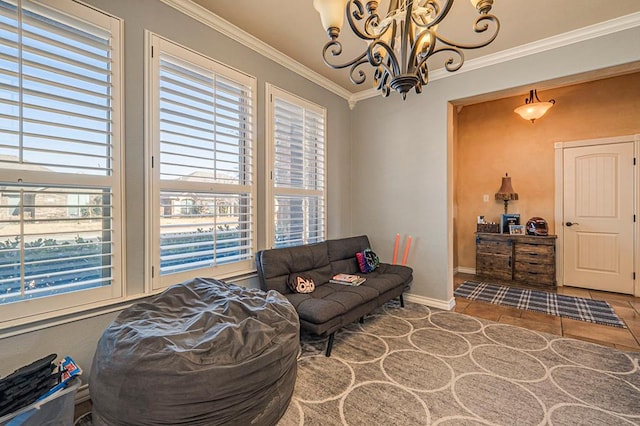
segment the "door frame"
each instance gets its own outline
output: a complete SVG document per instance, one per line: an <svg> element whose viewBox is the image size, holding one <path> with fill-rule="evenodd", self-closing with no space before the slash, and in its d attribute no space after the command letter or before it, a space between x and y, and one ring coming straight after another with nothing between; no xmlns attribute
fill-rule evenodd
<svg viewBox="0 0 640 426"><path fill-rule="evenodd" d="M569 148L632 142L634 147L634 159L638 158L640 151L640 134L622 136L582 140L554 143L555 157L555 186L554 210L555 230L557 236L556 247L556 276L557 286L563 286L564 282L564 228L563 224L564 212L564 186L563 182L564 172L564 149ZM634 280L634 297L640 297L640 258L638 250L640 246L639 231L640 215L638 215L640 204L640 185L638 167L637 163L633 170L634 188L634 198L633 202L636 219L633 226L633 263L636 276Z"/></svg>

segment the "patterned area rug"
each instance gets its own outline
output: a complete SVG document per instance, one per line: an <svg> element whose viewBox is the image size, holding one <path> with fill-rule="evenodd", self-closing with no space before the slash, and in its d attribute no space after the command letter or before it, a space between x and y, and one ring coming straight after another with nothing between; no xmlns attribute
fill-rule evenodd
<svg viewBox="0 0 640 426"><path fill-rule="evenodd" d="M510 306L521 309L545 313L551 315L569 318L594 323L623 328L627 327L614 312L608 302L604 301L563 295L542 291L523 289L514 287L494 285L483 282L466 281L454 291L454 295L473 300L477 300L494 304Z"/></svg>
<svg viewBox="0 0 640 426"><path fill-rule="evenodd" d="M640 424L640 353L628 353L582 341L537 332L410 303L403 309L391 302L366 318L364 324L353 324L337 333L331 358L323 355L325 340L302 335L302 352L298 364L298 377L292 401L279 426L305 425L540 425L544 424L563 425L588 424L619 425Z"/></svg>

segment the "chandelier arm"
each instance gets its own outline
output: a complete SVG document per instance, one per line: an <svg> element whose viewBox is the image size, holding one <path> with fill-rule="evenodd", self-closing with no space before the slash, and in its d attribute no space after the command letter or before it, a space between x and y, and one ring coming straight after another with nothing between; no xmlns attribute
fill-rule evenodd
<svg viewBox="0 0 640 426"><path fill-rule="evenodd" d="M416 67L418 69L424 65L426 66L426 61L432 56L438 53L448 51L455 53L459 58L459 62L457 63L452 55L445 63L445 69L450 72L454 72L460 69L464 63L464 54L461 49L455 46L449 46L447 47L442 47L435 50L429 55L422 58L418 63Z"/></svg>
<svg viewBox="0 0 640 426"><path fill-rule="evenodd" d="M353 64L350 70L350 78L351 82L357 85L364 83L366 80L366 74L363 70L359 69L360 66L368 63L368 59L364 58L359 61Z"/></svg>
<svg viewBox="0 0 640 426"><path fill-rule="evenodd" d="M486 32L489 28L489 22L494 23L495 25L495 30L491 36L491 37L484 41L477 44L468 44L455 42L448 39L437 34L435 34L436 38L444 44L459 49L476 49L484 47L493 42L499 33L500 23L497 17L489 14L480 16L475 20L474 27L474 32L479 33ZM484 26L480 24L484 22Z"/></svg>
<svg viewBox="0 0 640 426"><path fill-rule="evenodd" d="M387 69L392 76L400 75L400 64L399 64L394 51L390 45L383 41L379 40L376 40L370 43L365 52L369 62L372 66L377 67L382 66ZM374 50L380 48L386 51L387 55L384 56ZM384 60L387 60L391 63L392 69L386 64L385 65Z"/></svg>
<svg viewBox="0 0 640 426"><path fill-rule="evenodd" d="M412 20L418 27L425 28L430 28L438 25L441 21L445 19L449 12L453 4L454 0L447 0L442 8L439 4L439 1L433 0L429 0L424 4L423 8L431 8L434 10L435 14L434 18L427 23L421 23L417 21L415 17L412 16Z"/></svg>
<svg viewBox="0 0 640 426"><path fill-rule="evenodd" d="M365 19L365 13L363 3L359 0L351 0L347 3L346 10L346 17L351 29L355 35L364 40L374 40L380 36L374 34L373 29L381 22L376 8L368 8L369 17ZM356 21L361 21L364 20L363 29L360 29L356 23ZM352 12L352 4L357 9Z"/></svg>
<svg viewBox="0 0 640 426"><path fill-rule="evenodd" d="M422 85L427 85L429 81L429 71L428 67L426 63L426 57L425 60L420 62L417 67L417 71L416 73L420 79L421 86Z"/></svg>
<svg viewBox="0 0 640 426"><path fill-rule="evenodd" d="M382 91L383 97L387 97L391 92L389 81L390 75L388 67L383 64L375 69L374 76L374 89Z"/></svg>
<svg viewBox="0 0 640 426"><path fill-rule="evenodd" d="M533 98L535 97L536 102L541 102L541 101L538 96L537 91L537 89L534 89L534 90L530 92L530 99L528 103L533 103Z"/></svg>
<svg viewBox="0 0 640 426"><path fill-rule="evenodd" d="M435 40L436 34L433 29L426 29L419 34L414 43L409 57L409 64L415 64L416 69L418 69L420 63L424 63L423 59L418 60L418 57L421 57L426 60L429 57L434 53L435 43L431 42L425 52L418 52L418 47L422 46L422 41L427 38L432 38L430 39Z"/></svg>
<svg viewBox="0 0 640 426"><path fill-rule="evenodd" d="M337 40L329 40L325 45L322 52L323 59L326 65L334 69L341 69L349 67L354 65L363 59L367 54L365 51L353 59L343 63L333 63L329 61L327 52L331 49L330 53L333 57L342 55L342 44Z"/></svg>
<svg viewBox="0 0 640 426"><path fill-rule="evenodd" d="M373 76L373 80L375 89L382 91L382 96L387 97L391 92L391 82L389 81L393 79L393 72L390 67L388 62L381 62L375 69Z"/></svg>

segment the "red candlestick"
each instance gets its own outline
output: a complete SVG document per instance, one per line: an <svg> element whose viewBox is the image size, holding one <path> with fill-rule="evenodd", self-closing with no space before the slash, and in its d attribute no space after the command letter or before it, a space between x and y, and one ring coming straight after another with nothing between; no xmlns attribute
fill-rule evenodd
<svg viewBox="0 0 640 426"><path fill-rule="evenodd" d="M407 240L407 242L403 258L402 263L403 266L407 264L406 263L409 251L411 244L412 238L410 235Z"/></svg>
<svg viewBox="0 0 640 426"><path fill-rule="evenodd" d="M393 260L392 264L396 264L398 251L399 245L400 234L396 234L395 241L395 245L394 249Z"/></svg>

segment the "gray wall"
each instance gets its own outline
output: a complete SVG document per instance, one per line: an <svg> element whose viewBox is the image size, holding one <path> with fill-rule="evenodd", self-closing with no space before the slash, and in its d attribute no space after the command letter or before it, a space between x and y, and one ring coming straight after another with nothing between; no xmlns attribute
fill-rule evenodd
<svg viewBox="0 0 640 426"><path fill-rule="evenodd" d="M352 115L352 149L354 153L352 167L353 233L368 233L374 247L384 260L391 260L395 234L412 235L414 239L408 262L415 270L411 294L443 304L451 301L453 288L453 223L456 214L453 203L452 170L453 150L448 139L448 121L454 114L449 102L520 87L524 97L528 90L535 88L537 82L558 80L590 71L640 61L640 50L637 43L640 38L640 27L484 68L455 74L428 84L420 95L411 92L404 103L396 93L386 99L374 98L358 103ZM467 212L456 212L461 216Z"/></svg>
<svg viewBox="0 0 640 426"><path fill-rule="evenodd" d="M125 107L126 245L126 281L129 295L142 293L144 277L144 208L145 178L143 174L144 156L144 31L149 30L257 78L258 139L257 144L259 213L264 212L264 189L265 124L264 85L268 82L326 108L328 112L328 234L330 238L350 235L350 127L348 119L350 112L346 101L275 62L258 54L186 16L157 0L84 0L89 4L108 13L124 19L125 57L124 61ZM26 363L51 353L72 356L88 374L97 341L105 327L114 319L118 312L113 312L0 339L0 375L4 376ZM265 214L258 216L258 231L264 230ZM257 283L255 278L238 282L244 285L255 287ZM264 235L259 233L259 248L265 247Z"/></svg>

